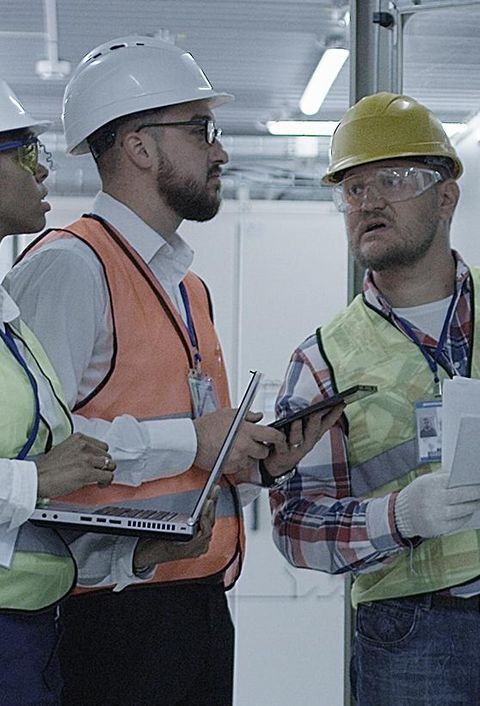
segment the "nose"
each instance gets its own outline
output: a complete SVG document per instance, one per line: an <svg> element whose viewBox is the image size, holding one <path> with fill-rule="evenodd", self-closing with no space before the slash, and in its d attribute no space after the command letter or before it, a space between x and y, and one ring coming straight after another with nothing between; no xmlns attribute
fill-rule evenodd
<svg viewBox="0 0 480 706"><path fill-rule="evenodd" d="M37 182L37 183L41 184L47 177L49 173L49 172L48 168L44 165L40 163L39 163L35 174L35 178Z"/></svg>
<svg viewBox="0 0 480 706"><path fill-rule="evenodd" d="M220 140L217 138L213 144L211 145L211 149L212 161L219 163L224 164L228 163L229 157Z"/></svg>
<svg viewBox="0 0 480 706"><path fill-rule="evenodd" d="M374 210L378 208L383 208L386 203L385 198L381 194L378 188L372 183L368 183L365 185L365 189L362 200L361 199L360 209L365 211Z"/></svg>

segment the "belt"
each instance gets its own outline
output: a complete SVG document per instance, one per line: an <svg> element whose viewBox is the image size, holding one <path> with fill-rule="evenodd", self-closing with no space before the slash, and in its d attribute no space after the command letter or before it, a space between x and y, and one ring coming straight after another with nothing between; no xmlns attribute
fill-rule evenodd
<svg viewBox="0 0 480 706"><path fill-rule="evenodd" d="M475 611L480 612L480 595L477 595L465 598L444 593L438 592L431 592L433 593L419 594L405 597L405 599L418 603L422 603L426 607L451 610L470 611Z"/></svg>

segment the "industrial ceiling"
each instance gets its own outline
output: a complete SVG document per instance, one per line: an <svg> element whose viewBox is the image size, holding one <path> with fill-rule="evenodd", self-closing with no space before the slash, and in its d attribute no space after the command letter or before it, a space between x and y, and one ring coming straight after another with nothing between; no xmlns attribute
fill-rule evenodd
<svg viewBox="0 0 480 706"><path fill-rule="evenodd" d="M233 191L241 184L247 184L252 194L267 198L303 198L320 192L318 179L326 163L328 138L315 138L314 157L305 138L269 137L265 125L268 120L300 118L299 101L305 86L326 47L333 42L349 45L348 2L341 0L158 0L25 0L0 0L0 74L9 82L26 108L39 118L54 121L45 141L54 154L58 169L51 180L50 189L59 193L94 193L98 184L90 158L64 158L60 119L61 103L69 66L73 69L87 51L107 40L131 34L147 34L165 38L192 52L216 88L235 93L236 101L218 111L217 118L225 134L224 144L232 155L225 184ZM432 107L444 121L463 121L477 111L480 105L480 41L480 2L432 4L446 6L433 12L419 12L406 26L404 61L404 90ZM349 105L349 64L347 60L315 119L337 121ZM411 0L410 5L421 5L422 0Z"/></svg>

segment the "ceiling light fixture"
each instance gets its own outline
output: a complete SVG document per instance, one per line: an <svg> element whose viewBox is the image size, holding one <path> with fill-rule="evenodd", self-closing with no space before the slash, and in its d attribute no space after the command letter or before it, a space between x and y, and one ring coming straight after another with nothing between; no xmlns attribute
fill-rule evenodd
<svg viewBox="0 0 480 706"><path fill-rule="evenodd" d="M276 121L267 121L266 126L271 135L277 135L310 136L331 136L333 133L338 123L337 121L324 121L302 120L280 120Z"/></svg>
<svg viewBox="0 0 480 706"><path fill-rule="evenodd" d="M325 98L349 55L349 50L339 47L326 48L305 89L299 104L300 110L306 115L312 115L317 114Z"/></svg>
<svg viewBox="0 0 480 706"><path fill-rule="evenodd" d="M267 121L266 126L270 134L284 136L331 136L339 122L335 121L297 120L278 120L276 121ZM467 123L442 123L444 129L449 137L462 132L466 129Z"/></svg>

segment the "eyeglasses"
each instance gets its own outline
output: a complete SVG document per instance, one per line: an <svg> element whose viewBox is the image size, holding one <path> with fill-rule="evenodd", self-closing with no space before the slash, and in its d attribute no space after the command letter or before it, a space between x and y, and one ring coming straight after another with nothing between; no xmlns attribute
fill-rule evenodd
<svg viewBox="0 0 480 706"><path fill-rule="evenodd" d="M199 126L203 128L202 132L205 140L208 145L214 144L215 140L221 136L222 132L221 128L216 127L215 122L211 119L206 118L204 119L195 119L187 121L160 123L151 123L142 125L135 130L136 133L145 128L156 127L169 127L192 126Z"/></svg>
<svg viewBox="0 0 480 706"><path fill-rule="evenodd" d="M17 149L17 159L20 166L32 175L35 176L38 169L38 140L32 136L3 144L0 144L0 152L5 152Z"/></svg>
<svg viewBox="0 0 480 706"><path fill-rule="evenodd" d="M360 209L367 194L367 190L373 187L377 196L389 202L398 202L415 198L423 193L436 183L442 181L443 177L438 171L426 168L408 167L385 167L364 175L360 174L347 177L333 187L333 200L338 210L343 213L349 213Z"/></svg>

